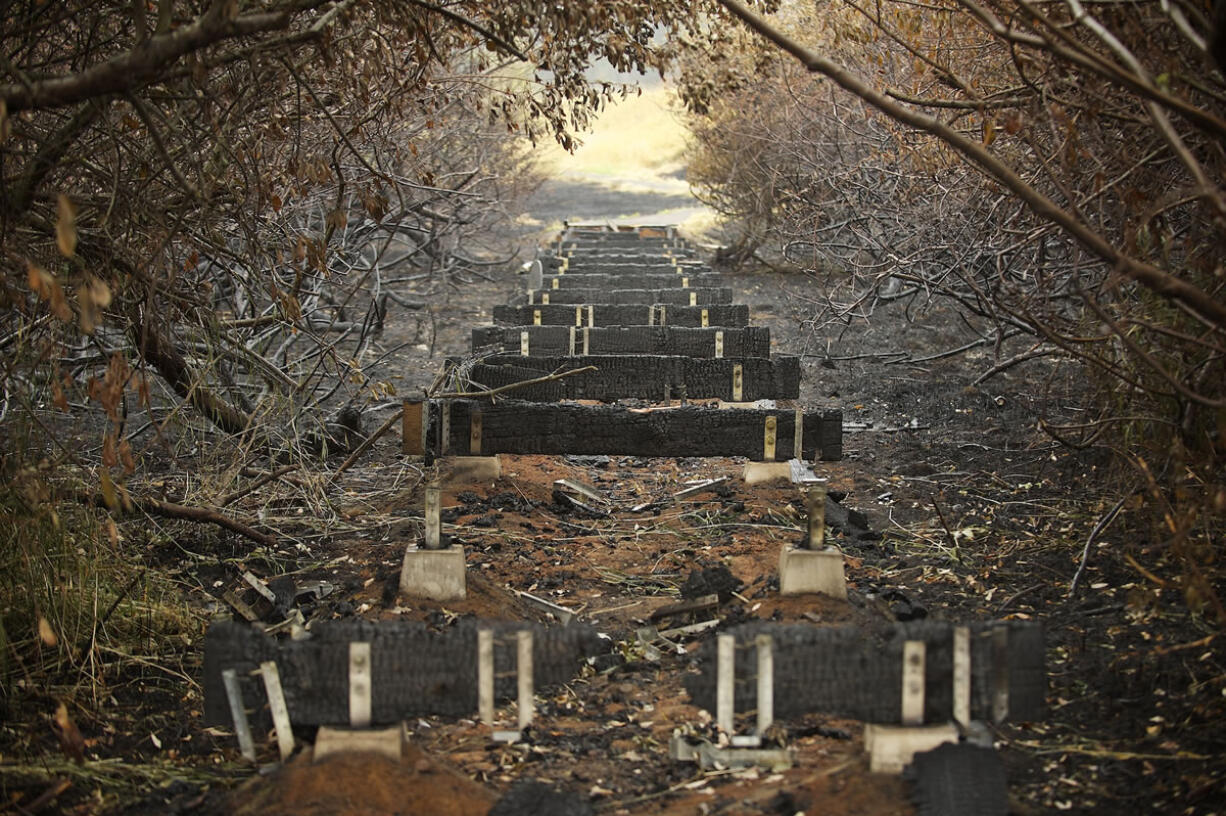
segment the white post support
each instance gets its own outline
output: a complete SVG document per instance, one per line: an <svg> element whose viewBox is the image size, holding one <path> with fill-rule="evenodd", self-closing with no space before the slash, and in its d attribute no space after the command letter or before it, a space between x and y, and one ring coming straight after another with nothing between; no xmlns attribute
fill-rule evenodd
<svg viewBox="0 0 1226 816"><path fill-rule="evenodd" d="M470 425L469 454L473 456L480 456L482 444L482 429L483 421L481 412L474 409L470 414Z"/></svg>
<svg viewBox="0 0 1226 816"><path fill-rule="evenodd" d="M529 331L523 330L520 334L520 352L521 356L529 356L530 348L530 336Z"/></svg>
<svg viewBox="0 0 1226 816"><path fill-rule="evenodd" d="M922 641L905 641L904 646L902 680L902 708L901 721L904 726L918 726L923 724L925 693L925 668L926 644Z"/></svg>
<svg viewBox="0 0 1226 816"><path fill-rule="evenodd" d="M368 728L371 723L372 688L371 644L367 642L350 642L349 647L349 710L350 726L354 728Z"/></svg>
<svg viewBox="0 0 1226 816"><path fill-rule="evenodd" d="M568 356L575 356L576 346L576 327L569 327L568 348Z"/></svg>
<svg viewBox="0 0 1226 816"><path fill-rule="evenodd" d="M533 634L531 630L522 630L517 633L517 644L518 728L521 732L531 724L534 714L534 678L533 655Z"/></svg>
<svg viewBox="0 0 1226 816"><path fill-rule="evenodd" d="M757 724L756 735L762 738L773 723L774 706L773 691L773 638L767 634L760 634L755 638L757 661Z"/></svg>
<svg viewBox="0 0 1226 816"><path fill-rule="evenodd" d="M953 631L953 719L963 727L967 726L970 722L971 692L971 659L969 626L956 626Z"/></svg>
<svg viewBox="0 0 1226 816"><path fill-rule="evenodd" d="M241 755L250 762L256 762L256 757L254 743L242 697L241 687L238 680L237 671L233 669L225 669L222 675L237 740L239 744Z"/></svg>
<svg viewBox="0 0 1226 816"><path fill-rule="evenodd" d="M451 420L451 400L443 400L439 403L440 411L439 450L439 455L445 455L449 452L450 446Z"/></svg>
<svg viewBox="0 0 1226 816"><path fill-rule="evenodd" d="M424 549L431 550L437 550L441 548L441 521L440 516L441 506L441 487L435 482L427 485L425 489L424 506Z"/></svg>
<svg viewBox="0 0 1226 816"><path fill-rule="evenodd" d="M293 752L295 744L287 706L275 661L267 661L260 664L259 672L264 684L273 721L281 759L285 761Z"/></svg>
<svg viewBox="0 0 1226 816"><path fill-rule="evenodd" d="M799 408L794 411L794 433L792 458L802 462L804 461L803 448L804 416L804 410Z"/></svg>
<svg viewBox="0 0 1226 816"><path fill-rule="evenodd" d="M479 629L477 633L478 693L479 718L483 724L493 727L494 723L494 653L493 632L488 629Z"/></svg>
<svg viewBox="0 0 1226 816"><path fill-rule="evenodd" d="M769 462L775 461L776 455L777 429L777 417L773 416L766 417L764 425L764 438L763 460Z"/></svg>
<svg viewBox="0 0 1226 816"><path fill-rule="evenodd" d="M716 712L717 726L730 737L734 734L735 696L735 637L730 634L720 634L717 638Z"/></svg>
<svg viewBox="0 0 1226 816"><path fill-rule="evenodd" d="M714 343L714 358L723 358L724 354L724 334L723 330L717 330L715 334Z"/></svg>
<svg viewBox="0 0 1226 816"><path fill-rule="evenodd" d="M741 401L743 396L743 365L739 363L733 365L732 380L732 401L737 402Z"/></svg>
<svg viewBox="0 0 1226 816"><path fill-rule="evenodd" d="M816 485L808 488L806 492L806 498L808 521L807 549L816 550L824 546L825 540L825 514L827 494L827 488L823 485Z"/></svg>
<svg viewBox="0 0 1226 816"><path fill-rule="evenodd" d="M1008 671L1008 629L1003 625L997 625L991 630L992 644L992 721L999 724L1006 720L1009 714L1009 699L1010 693Z"/></svg>

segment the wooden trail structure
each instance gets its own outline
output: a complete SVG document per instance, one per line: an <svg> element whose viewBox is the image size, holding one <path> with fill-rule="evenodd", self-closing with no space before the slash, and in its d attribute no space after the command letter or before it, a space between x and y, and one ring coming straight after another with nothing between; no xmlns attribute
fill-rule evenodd
<svg viewBox="0 0 1226 816"><path fill-rule="evenodd" d="M805 410L795 404L800 392L800 358L771 355L769 330L751 325L748 306L732 303L735 296L672 228L620 230L569 228L528 269L525 293L515 302L493 308L494 325L472 329L472 360L450 360L452 370L463 373L462 399L406 401L403 432L404 452L423 456L519 454L611 454L640 456L743 457L756 461L841 459L842 416L838 409ZM689 404L694 400L719 400L719 406ZM497 392L496 399L481 400L483 391ZM629 401L649 401L650 406L624 404Z"/></svg>
<svg viewBox="0 0 1226 816"><path fill-rule="evenodd" d="M403 452L426 458L465 457L465 466L501 473L496 454L619 455L642 457L743 457L753 467L784 473L804 491L809 527L802 543L785 542L780 553L779 592L847 599L843 553L827 542L827 508L838 508L808 464L842 457L842 411L798 406L800 358L771 355L769 331L749 325L748 309L720 286L671 227L628 230L568 228L530 270L522 301L494 308L494 325L472 329L472 357L449 360L448 395L404 402ZM1040 718L1046 689L1043 629L1030 620L962 625L921 621L879 630L754 621L705 637L683 682L692 702L710 712L726 742L674 732L668 756L708 768L791 767L791 749L769 747L773 721L817 712L862 719L873 771L898 772L916 755L958 742L982 722ZM478 717L497 741L517 742L532 724L537 690L562 686L608 651L611 643L568 608L519 592L556 616L560 626L467 619L442 629L390 620L319 621L309 632L298 626L289 639L235 622L214 623L206 636L204 666L205 722L233 726L244 758L255 761L254 732L274 728L282 761L294 751L293 726L347 726L357 730L423 716ZM400 592L436 602L466 597L464 547L442 536L439 479L425 485L423 538L406 548ZM654 612L652 620L720 606L717 594ZM515 701L514 728L499 725L498 705ZM751 734L735 734L737 711L757 721ZM598 502L601 496L570 480L555 484ZM727 480L722 476L673 494L679 499ZM659 633L706 632L717 619ZM718 293L722 303L697 300L701 292ZM1003 781L986 793L1003 802ZM976 811L987 816L1005 812L994 804ZM980 766L993 773L997 766L980 756Z"/></svg>

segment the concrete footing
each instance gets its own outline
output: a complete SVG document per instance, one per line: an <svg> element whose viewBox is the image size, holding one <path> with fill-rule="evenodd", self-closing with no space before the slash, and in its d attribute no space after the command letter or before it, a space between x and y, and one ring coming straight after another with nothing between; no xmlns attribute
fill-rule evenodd
<svg viewBox="0 0 1226 816"><path fill-rule="evenodd" d="M379 730L361 729L346 729L322 726L318 730L311 760L317 763L328 756L345 753L375 753L396 761L400 761L402 749L402 725Z"/></svg>
<svg viewBox="0 0 1226 816"><path fill-rule="evenodd" d="M901 773L905 766L911 763L914 754L931 750L947 742L958 742L959 734L955 723L923 726L899 726L875 724L866 724L864 739L865 750L870 754L870 770L874 773Z"/></svg>
<svg viewBox="0 0 1226 816"><path fill-rule="evenodd" d="M491 481L501 478L501 467L500 458L496 455L491 456L460 456L450 457L447 461L448 468L446 478L447 483L471 483Z"/></svg>
<svg viewBox="0 0 1226 816"><path fill-rule="evenodd" d="M808 550L785 545L781 552L779 573L781 595L817 593L840 599L847 599L843 553L834 547L817 550Z"/></svg>
<svg viewBox="0 0 1226 816"><path fill-rule="evenodd" d="M669 758L675 761L694 762L704 769L717 769L761 767L777 773L792 768L795 761L794 751L789 748L773 748L769 749L732 747L722 748L714 746L705 740L692 745L683 737L674 735L669 742Z"/></svg>
<svg viewBox="0 0 1226 816"><path fill-rule="evenodd" d="M465 559L463 548L459 545L439 550L425 550L413 546L406 550L400 578L400 590L402 594L414 597L440 601L463 600L466 596Z"/></svg>
<svg viewBox="0 0 1226 816"><path fill-rule="evenodd" d="M749 462L744 465L743 479L747 485L753 485L766 484L774 482L791 480L791 467L788 461L782 462Z"/></svg>

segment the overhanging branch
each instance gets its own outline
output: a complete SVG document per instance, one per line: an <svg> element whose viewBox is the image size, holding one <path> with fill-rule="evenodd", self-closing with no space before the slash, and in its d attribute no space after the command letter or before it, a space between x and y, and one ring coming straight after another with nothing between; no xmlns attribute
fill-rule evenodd
<svg viewBox="0 0 1226 816"><path fill-rule="evenodd" d="M1109 263L1121 274L1162 296L1186 306L1207 319L1219 330L1226 329L1226 306L1201 289L1159 268L1124 254L1062 207L1027 183L1010 167L979 143L967 138L937 119L905 107L870 85L864 79L823 56L813 52L770 24L738 0L717 0L721 5L756 33L800 62L808 70L828 77L841 87L893 119L935 136L953 148L983 172L1007 188L1039 216L1057 224L1090 252Z"/></svg>

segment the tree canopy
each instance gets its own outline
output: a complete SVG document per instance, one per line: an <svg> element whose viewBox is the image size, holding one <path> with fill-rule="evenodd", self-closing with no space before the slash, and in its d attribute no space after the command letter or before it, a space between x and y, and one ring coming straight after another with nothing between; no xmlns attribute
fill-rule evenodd
<svg viewBox="0 0 1226 816"><path fill-rule="evenodd" d="M1088 366L1100 388L1087 422L1049 430L1071 445L1110 444L1138 466L1139 490L1154 499L1178 554L1199 553L1182 561L1188 598L1224 612L1204 574L1213 557L1201 527L1226 507L1221 481L1226 425L1226 305L1224 301L1226 84L1216 59L1222 42L1212 8L1193 2L1083 3L1078 0L1034 4L1031 0L786 4L777 16L764 16L736 0L719 3L746 26L747 37L713 75L698 53L687 61L681 93L696 116L691 180L702 197L739 225L739 260L765 252L785 264L829 275L818 325L866 316L878 298L943 296L972 320L996 357L978 381L1033 360L1071 356Z"/></svg>

